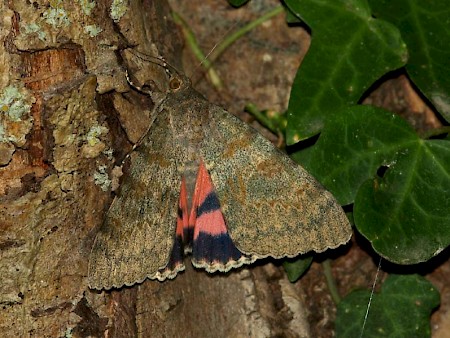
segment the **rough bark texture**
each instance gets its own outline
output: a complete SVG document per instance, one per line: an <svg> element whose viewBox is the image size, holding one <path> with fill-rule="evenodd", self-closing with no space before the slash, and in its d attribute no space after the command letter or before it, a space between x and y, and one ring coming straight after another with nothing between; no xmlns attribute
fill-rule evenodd
<svg viewBox="0 0 450 338"><path fill-rule="evenodd" d="M94 238L112 198L111 188L117 188L120 162L146 129L153 103L149 97L129 88L126 78L125 68L137 83L149 83L159 89L167 85L162 68L122 51L132 47L148 55L162 55L173 65L181 69L182 39L178 28L173 24L168 5L164 0L131 0L129 5L112 6L112 1L98 0L91 9L89 1L18 1L0 2L0 40L4 47L0 51L0 97L11 106L0 109L0 337L249 337L332 337L335 308L326 289L323 274L319 264L314 263L306 277L296 284L290 284L279 267L262 262L253 267L224 275L212 275L190 268L173 281L162 283L153 281L109 292L95 292L87 287L87 262ZM240 113L244 104L255 101L262 107L282 111L286 109L290 85L296 69L309 44L308 34L302 28L287 28L282 15L269 21L233 45L219 61L218 70L227 89L222 93L209 92L207 97L252 123L250 116ZM275 0L252 1L243 9L231 10L224 1L171 0L171 5L188 21L205 51L209 51L236 21L246 23L280 3ZM404 77L386 81L367 101L403 112L410 118L417 117L416 128L421 130L436 126L438 122ZM358 246L354 246L333 263L340 290L344 294L358 286L367 287L372 284L376 268L371 257ZM448 319L448 279L450 263L446 262L429 277L443 291L441 314L435 314L433 329L441 325L441 334ZM202 94L211 88L207 81L198 81L198 62L186 53L183 60ZM198 6L195 13L189 6ZM10 114L1 114L9 108Z"/></svg>

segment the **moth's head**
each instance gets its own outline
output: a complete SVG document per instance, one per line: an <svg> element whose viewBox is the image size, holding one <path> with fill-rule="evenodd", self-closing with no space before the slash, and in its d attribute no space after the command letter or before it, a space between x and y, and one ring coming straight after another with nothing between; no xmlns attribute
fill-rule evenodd
<svg viewBox="0 0 450 338"><path fill-rule="evenodd" d="M131 69L136 69L136 71L126 72L128 83L134 88L139 91L149 95L159 101L159 98L171 93L176 93L181 92L185 89L189 88L191 84L190 80L180 71L174 66L161 57L156 56L146 55L134 49L127 49L123 55L128 64L132 65ZM153 65L157 68L151 67L149 68L148 65ZM136 81L134 81L134 77L138 74ZM125 69L130 69L128 65Z"/></svg>
<svg viewBox="0 0 450 338"><path fill-rule="evenodd" d="M179 73L175 73L177 74L171 74L169 81L169 91L173 93L179 92L190 87L190 81L188 77Z"/></svg>

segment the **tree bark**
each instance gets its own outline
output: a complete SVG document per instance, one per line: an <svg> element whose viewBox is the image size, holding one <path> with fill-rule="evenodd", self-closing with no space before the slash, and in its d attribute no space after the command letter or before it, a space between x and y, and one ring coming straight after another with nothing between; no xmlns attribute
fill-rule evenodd
<svg viewBox="0 0 450 338"><path fill-rule="evenodd" d="M1 109L9 113L0 116L0 249L1 299L0 336L5 337L180 337L232 337L309 336L300 293L289 284L281 270L271 264L221 275L212 275L190 268L171 282L146 281L140 285L107 292L96 292L87 287L87 267L90 250L97 231L112 199L111 189L117 186L118 177L117 170L126 154L146 129L153 102L146 96L130 89L126 77L125 68L140 84L150 80L157 86L166 86L163 69L133 57L125 51L131 47L149 55L162 55L173 65L181 69L181 35L171 19L170 9L166 1L131 1L129 5L113 6L110 1L97 1L93 8L89 1L65 2L31 2L22 0L0 4L2 19L0 37L5 48L0 51L2 96L7 107ZM14 95L9 101L4 97Z"/></svg>

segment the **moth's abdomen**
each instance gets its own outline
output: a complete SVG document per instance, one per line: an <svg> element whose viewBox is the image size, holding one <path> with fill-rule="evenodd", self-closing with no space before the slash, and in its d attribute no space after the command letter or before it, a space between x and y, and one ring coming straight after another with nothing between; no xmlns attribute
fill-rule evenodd
<svg viewBox="0 0 450 338"><path fill-rule="evenodd" d="M182 256L184 252L192 252L192 261L193 265L200 268L204 268L209 272L221 271L224 272L236 267L254 262L256 257L243 254L234 244L228 232L225 220L220 207L220 203L209 175L203 162L204 161L200 161L192 198L192 207L189 209L186 204L187 198L186 179L182 178L180 193L180 198L178 210L177 227L174 244L170 259L166 268L161 271L161 275L171 276L175 272L182 266Z"/></svg>

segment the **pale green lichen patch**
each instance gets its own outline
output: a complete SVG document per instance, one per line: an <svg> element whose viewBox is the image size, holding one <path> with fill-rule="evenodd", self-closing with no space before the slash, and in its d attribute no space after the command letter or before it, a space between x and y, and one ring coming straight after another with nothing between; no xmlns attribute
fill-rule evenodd
<svg viewBox="0 0 450 338"><path fill-rule="evenodd" d="M76 87L74 87L60 95L53 97L47 101L46 106L50 112L47 118L48 123L52 125L54 142L53 153L53 165L56 171L65 173L74 172L80 169L83 165L85 159L91 159L97 157L107 145L100 141L99 135L103 132L102 129L97 129L99 124L97 121L99 113L94 106L94 102L96 81L94 77L88 77L85 82ZM90 143L95 145L90 146Z"/></svg>
<svg viewBox="0 0 450 338"><path fill-rule="evenodd" d="M63 337L68 338L72 338L73 336L72 331L74 330L71 328L67 328L65 332L65 336Z"/></svg>
<svg viewBox="0 0 450 338"><path fill-rule="evenodd" d="M10 120L15 122L20 121L24 114L28 114L31 108L31 103L35 101L29 97L28 92L24 89L19 91L19 88L10 85L10 86L4 88L0 95L0 113L7 115Z"/></svg>
<svg viewBox="0 0 450 338"><path fill-rule="evenodd" d="M96 4L95 1L87 0L78 0L78 2L84 13L89 16L90 14L91 16L92 11Z"/></svg>
<svg viewBox="0 0 450 338"><path fill-rule="evenodd" d="M108 175L106 171L107 167L106 165L101 165L98 167L98 171L95 171L93 175L94 179L94 183L99 186L104 191L108 191L112 181L110 180Z"/></svg>
<svg viewBox="0 0 450 338"><path fill-rule="evenodd" d="M0 143L4 143L15 142L18 140L17 137L9 132L7 127L5 127L4 123L0 118Z"/></svg>
<svg viewBox="0 0 450 338"><path fill-rule="evenodd" d="M21 146L25 144L27 135L31 129L33 123L33 119L30 114L31 105L35 100L24 87L20 89L17 87L11 85L0 91L0 165L6 165L10 160L16 146Z"/></svg>
<svg viewBox="0 0 450 338"><path fill-rule="evenodd" d="M88 158L94 158L100 155L106 148L106 144L100 140L101 135L106 135L109 131L107 127L101 126L97 124L94 124L87 133L85 137L87 144L83 145L81 149L81 153L83 157Z"/></svg>
<svg viewBox="0 0 450 338"><path fill-rule="evenodd" d="M91 127L86 136L86 139L89 145L89 146L93 146L100 142L99 136L103 135L107 133L108 133L109 129L103 126L95 125Z"/></svg>
<svg viewBox="0 0 450 338"><path fill-rule="evenodd" d="M113 150L110 148L105 148L102 152L109 160L113 160Z"/></svg>
<svg viewBox="0 0 450 338"><path fill-rule="evenodd" d="M128 8L128 1L124 0L113 0L113 1L110 8L110 16L115 22L119 22L123 15L127 12Z"/></svg>
<svg viewBox="0 0 450 338"><path fill-rule="evenodd" d="M23 27L23 33L27 35L36 34L41 41L45 41L46 39L46 34L42 29L37 23L33 22L34 23L24 24Z"/></svg>
<svg viewBox="0 0 450 338"><path fill-rule="evenodd" d="M96 36L104 30L95 25L89 25L84 27L84 32L90 36L90 37L94 37Z"/></svg>
<svg viewBox="0 0 450 338"><path fill-rule="evenodd" d="M43 17L46 23L47 23L55 28L63 27L64 26L68 26L70 23L67 13L63 7L62 5L62 1L60 0L53 0L55 1L50 1L50 8L49 8L43 12Z"/></svg>
<svg viewBox="0 0 450 338"><path fill-rule="evenodd" d="M4 126L1 123L0 126L0 142L7 142L10 141L6 138L8 138L6 134Z"/></svg>

